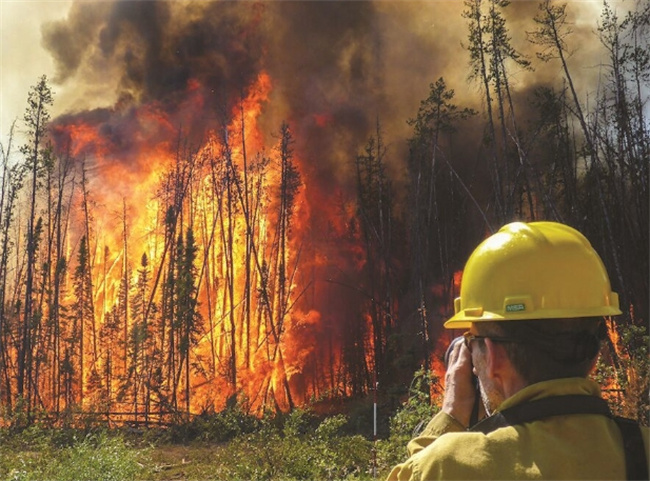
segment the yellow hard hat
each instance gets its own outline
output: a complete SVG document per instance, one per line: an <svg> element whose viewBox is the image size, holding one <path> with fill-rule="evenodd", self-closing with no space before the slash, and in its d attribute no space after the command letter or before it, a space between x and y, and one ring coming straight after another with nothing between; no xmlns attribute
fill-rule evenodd
<svg viewBox="0 0 650 481"><path fill-rule="evenodd" d="M621 314L617 292L612 292L608 275L602 261L589 242L580 232L568 226L554 222L515 222L506 225L478 246L467 261L462 277L460 297L454 299L455 314L443 325L448 329L466 329L474 322L611 316Z"/></svg>

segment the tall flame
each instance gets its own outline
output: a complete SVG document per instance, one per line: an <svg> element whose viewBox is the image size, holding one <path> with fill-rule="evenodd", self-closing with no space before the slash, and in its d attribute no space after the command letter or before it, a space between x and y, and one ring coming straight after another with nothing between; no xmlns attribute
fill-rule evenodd
<svg viewBox="0 0 650 481"><path fill-rule="evenodd" d="M255 411L272 406L283 409L332 390L340 347L335 336L324 331L320 313L314 309L314 269L328 261L315 252L306 253L305 239L309 239L310 213L305 197L308 186L301 181L300 160L293 151L290 129L284 129L276 147L267 151L258 122L272 89L272 80L264 70L226 117L228 121L212 128L194 147L183 137L182 122L191 112L204 113L204 87L196 80L189 81L182 105L173 111L156 102L104 115L64 118L54 128L58 147L83 162L90 179L77 200L93 204L89 226L96 326L84 330L82 403L89 404L94 397L103 401L107 410L125 410L134 405L147 415L179 407L193 412L224 407L234 395ZM181 306L171 306L183 271L178 265L193 242L195 248L190 267L195 314L180 320Z"/></svg>

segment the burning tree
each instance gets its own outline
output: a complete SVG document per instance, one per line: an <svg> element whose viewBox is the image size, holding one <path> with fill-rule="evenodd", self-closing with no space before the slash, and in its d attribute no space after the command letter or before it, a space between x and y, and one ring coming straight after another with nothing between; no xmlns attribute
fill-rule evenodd
<svg viewBox="0 0 650 481"><path fill-rule="evenodd" d="M26 257L24 287L24 293L21 297L22 311L21 327L17 339L17 364L16 387L17 396L26 400L28 414L38 392L34 377L34 355L38 342L37 336L41 331L42 312L36 298L37 254L43 231L43 218L37 216L36 205L39 183L44 171L43 165L46 160L45 140L47 124L50 118L48 108L53 102L53 96L46 77L44 75L30 91L28 98L28 107L25 113L24 120L29 130L29 142L20 149L27 161L24 167L28 173L30 188L26 238Z"/></svg>

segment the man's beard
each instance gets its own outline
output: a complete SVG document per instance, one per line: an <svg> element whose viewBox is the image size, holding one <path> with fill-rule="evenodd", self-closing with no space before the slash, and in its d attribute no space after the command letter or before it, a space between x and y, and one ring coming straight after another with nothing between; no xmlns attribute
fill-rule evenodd
<svg viewBox="0 0 650 481"><path fill-rule="evenodd" d="M491 381L487 381L485 384L479 377L479 381L481 398L488 416L492 415L501 404L504 400L504 395L496 387Z"/></svg>

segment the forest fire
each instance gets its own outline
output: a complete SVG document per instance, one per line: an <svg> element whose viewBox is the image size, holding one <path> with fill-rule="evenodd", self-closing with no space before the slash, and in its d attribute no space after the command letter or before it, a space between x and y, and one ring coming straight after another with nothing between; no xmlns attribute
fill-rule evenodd
<svg viewBox="0 0 650 481"><path fill-rule="evenodd" d="M647 316L647 275L634 268L646 253L647 224L628 220L647 217L645 174L619 166L644 165L645 153L625 149L626 158L585 158L616 153L612 145L582 145L632 137L640 131L636 107L624 123L606 119L605 125L587 125L591 114L579 98L592 87L590 81L571 75L572 63L557 67L563 74L547 79L550 68L531 70L539 48L561 45L543 28L528 42L494 29L483 39L468 34L482 22L535 28L536 6L527 2L495 5L497 17L482 2L432 3L425 7L398 2L140 2L110 0L99 5L74 1L65 18L44 24L41 42L54 61L55 77L44 76L30 89L19 151L5 155L0 202L0 406L8 412L22 405L60 416L78 411L100 413L112 422L168 420L236 405L250 412L279 411L315 401L334 404L345 397L366 398L373 391L387 406L403 396L419 366L443 380L442 354L455 334L442 330L459 289L462 266L474 246L498 226L515 219L559 219L580 229L603 254L623 303L637 306L639 320ZM609 107L628 86L608 84L595 104ZM571 35L572 44L585 44L594 29L585 23ZM486 39L492 39L513 58L497 59ZM479 50L496 71L490 73L475 64ZM594 65L595 48L575 65ZM54 96L63 106L50 118ZM622 106L643 105L642 99L630 98ZM459 38L453 54L449 46L452 33ZM468 64L478 74L468 82ZM575 4L576 18L586 9Z"/></svg>
<svg viewBox="0 0 650 481"><path fill-rule="evenodd" d="M115 105L79 111L56 117L49 127L54 159L49 193L55 212L46 221L50 237L45 262L61 266L44 283L40 303L27 305L14 324L38 314L47 320L40 328L24 327L12 356L21 359L15 379L5 381L8 406L12 391L51 412L96 411L118 422L128 419L147 422L154 416L188 414L221 409L236 402L249 411L286 410L312 399L364 394L372 380L378 354L374 344L385 342L383 310L371 312L373 294L364 293L355 280L368 261L355 216L355 198L340 188L333 203L330 176L314 168L325 156L296 143L292 127L270 105L275 80L264 66L265 48L253 48L264 31L261 4L241 5L213 1L194 8L162 3L117 2L107 7L113 15L93 17L99 45L82 42L88 64L101 65L118 83ZM50 27L45 37L64 77L79 67L64 48L81 30L69 26L88 20L85 4L74 3L68 21ZM311 137L332 126L334 114L321 107L313 118ZM29 259L26 297L33 299L35 260ZM45 359L34 371L30 356ZM36 238L36 229L30 223L28 237ZM38 335L48 341L32 346ZM284 113L289 120L296 114L289 108Z"/></svg>
<svg viewBox="0 0 650 481"><path fill-rule="evenodd" d="M93 172L93 179L85 188L80 202L93 204L92 220L86 219L86 229L98 233L90 235L89 289L93 291L93 304L81 330L83 351L76 352L83 370L82 405L92 406L100 399L109 411L128 411L130 406L138 406L146 414L184 409L190 412L223 408L230 397L237 396L253 410L276 406L283 410L331 388L341 348L330 334L324 335L321 316L305 302L313 261L302 251L309 228L309 212L304 200L305 187L293 152L291 131L283 125L279 145L265 153L257 121L272 88L269 74L262 72L230 112L228 125L204 132L203 144L193 148L174 125L182 125L183 118L164 111L158 103L145 104L125 114L115 113L106 122L90 123L83 115L59 120L54 130L59 152L66 147ZM188 83L182 114L203 116L202 86L195 80ZM74 272L68 271L68 285L75 284Z"/></svg>

